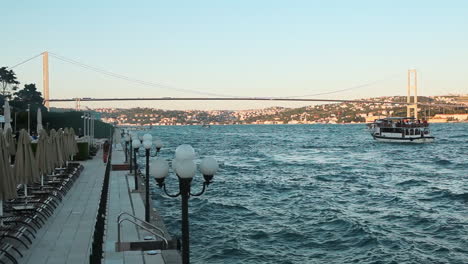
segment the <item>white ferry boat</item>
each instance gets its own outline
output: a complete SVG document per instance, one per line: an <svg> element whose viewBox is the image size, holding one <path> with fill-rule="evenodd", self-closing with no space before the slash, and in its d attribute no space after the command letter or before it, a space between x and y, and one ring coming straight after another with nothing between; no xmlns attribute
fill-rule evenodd
<svg viewBox="0 0 468 264"><path fill-rule="evenodd" d="M414 143L420 143L433 142L434 138L431 134L429 128L429 124L425 121L416 120L415 118L411 117L389 117L382 119L378 119L368 125L371 134L375 140L383 142Z"/></svg>

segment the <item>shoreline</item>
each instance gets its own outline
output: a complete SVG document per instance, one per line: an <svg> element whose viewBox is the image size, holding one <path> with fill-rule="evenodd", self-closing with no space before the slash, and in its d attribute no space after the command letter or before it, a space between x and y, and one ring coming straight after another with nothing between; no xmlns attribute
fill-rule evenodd
<svg viewBox="0 0 468 264"><path fill-rule="evenodd" d="M210 124L207 126L242 126L257 125L274 126L278 125L279 126L284 126L307 125L363 125L370 124L370 122L363 122L359 123L308 123L286 124L258 124L254 123L248 124ZM118 125L118 124L115 126L122 128L139 128L170 127L185 126L202 127L205 125L199 124L188 124L166 125ZM441 122L429 123L430 125L439 124L463 124L468 123L468 121L459 121L455 122Z"/></svg>

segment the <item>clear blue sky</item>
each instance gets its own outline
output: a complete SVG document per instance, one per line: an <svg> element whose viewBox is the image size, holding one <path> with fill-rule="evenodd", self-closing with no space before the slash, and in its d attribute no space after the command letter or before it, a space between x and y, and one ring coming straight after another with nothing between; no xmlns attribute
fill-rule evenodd
<svg viewBox="0 0 468 264"><path fill-rule="evenodd" d="M2 2L1 52L0 65L13 65L45 50L120 74L139 79L210 93L244 96L291 96L312 94L343 89L381 80L371 85L337 94L326 95L322 98L359 98L375 96L405 94L407 68L417 68L420 74L421 94L426 95L453 93L468 93L468 1L311 1L238 0L162 1L6 1ZM51 98L125 96L198 96L172 90L147 87L101 75L51 58L50 63ZM239 102L223 103L166 102L144 104L148 106L177 109L234 109L267 106L272 104ZM34 82L42 89L41 60L38 58L14 69L22 83ZM129 103L119 103L118 106L136 106Z"/></svg>

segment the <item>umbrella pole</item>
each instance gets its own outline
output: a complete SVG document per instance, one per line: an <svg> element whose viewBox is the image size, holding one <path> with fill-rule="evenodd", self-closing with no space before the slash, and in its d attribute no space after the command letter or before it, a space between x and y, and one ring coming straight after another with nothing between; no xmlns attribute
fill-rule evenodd
<svg viewBox="0 0 468 264"><path fill-rule="evenodd" d="M1 218L3 215L3 200L0 200L0 227L3 226L3 219Z"/></svg>
<svg viewBox="0 0 468 264"><path fill-rule="evenodd" d="M24 193L26 204L27 202L28 191L27 188L27 184L24 184Z"/></svg>
<svg viewBox="0 0 468 264"><path fill-rule="evenodd" d="M44 175L45 174L41 173L41 187L45 186L44 185Z"/></svg>

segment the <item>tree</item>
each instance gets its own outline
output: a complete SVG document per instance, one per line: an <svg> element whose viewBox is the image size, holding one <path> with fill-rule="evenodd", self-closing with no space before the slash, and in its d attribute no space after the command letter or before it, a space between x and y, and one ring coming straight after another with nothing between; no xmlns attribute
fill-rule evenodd
<svg viewBox="0 0 468 264"><path fill-rule="evenodd" d="M11 104L17 109L21 111L26 111L28 108L28 104L30 105L30 109L34 112L40 107L42 112L47 111L43 104L44 102L41 92L37 91L36 84L25 84L23 89L16 92L14 95L15 96Z"/></svg>
<svg viewBox="0 0 468 264"><path fill-rule="evenodd" d="M11 92L17 90L19 82L17 81L16 74L12 71L14 70L8 70L7 67L0 67L0 96L2 101L6 98L11 98Z"/></svg>

